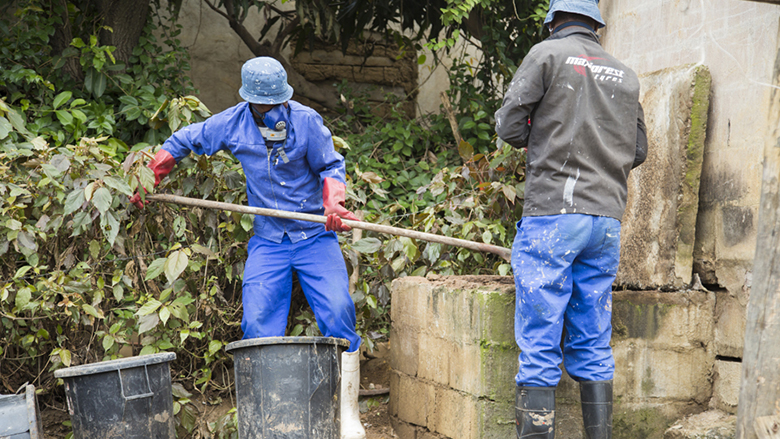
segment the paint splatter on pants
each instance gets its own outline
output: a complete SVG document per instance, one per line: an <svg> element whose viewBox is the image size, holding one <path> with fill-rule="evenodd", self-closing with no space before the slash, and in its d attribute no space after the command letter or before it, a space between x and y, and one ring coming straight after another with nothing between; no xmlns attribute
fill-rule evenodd
<svg viewBox="0 0 780 439"><path fill-rule="evenodd" d="M549 387L558 385L562 372L559 366L563 360L567 373L578 381L596 381L613 379L614 360L609 343L611 336L612 286L618 268L620 247L620 222L614 218L575 214L524 217L517 224L517 231L512 250L512 266L516 287L515 338L521 352L519 356L519 371L516 377L516 385ZM561 350L561 338L565 327L565 338Z"/></svg>
<svg viewBox="0 0 780 439"><path fill-rule="evenodd" d="M281 243L275 243L253 235L248 244L248 255L244 273L242 298L243 304L243 315L241 327L244 333L243 339L262 337L284 336L290 307L293 277L294 270L307 300L315 315L319 329L325 337L345 338L351 342L348 352L353 352L359 348L361 340L355 330L356 316L354 304L348 292L348 275L336 234L332 232L325 232L293 244L286 235Z"/></svg>

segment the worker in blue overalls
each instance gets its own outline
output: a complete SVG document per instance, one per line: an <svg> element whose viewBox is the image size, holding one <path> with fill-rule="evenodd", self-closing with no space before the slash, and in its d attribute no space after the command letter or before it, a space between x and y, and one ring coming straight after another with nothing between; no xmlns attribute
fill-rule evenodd
<svg viewBox="0 0 780 439"><path fill-rule="evenodd" d="M277 60L265 56L248 60L242 67L242 85L238 93L246 101L212 116L205 121L187 126L167 139L148 166L155 172L155 186L170 172L177 162L190 153L212 155L222 150L231 153L241 162L246 179L249 206L328 216L325 224L256 215L254 221L254 233L249 242L243 281L243 338L283 336L291 303L292 275L294 270L320 329L326 337L346 338L351 344L342 357L341 412L341 439L363 439L366 432L360 422L357 402L359 381L359 348L361 340L355 329L356 321L355 308L348 291L348 274L335 232L351 230L340 219L358 220L345 206L345 166L343 156L335 151L331 133L323 124L322 117L313 109L291 100L293 89L287 82L287 73ZM143 204L137 193L130 201L142 208Z"/></svg>

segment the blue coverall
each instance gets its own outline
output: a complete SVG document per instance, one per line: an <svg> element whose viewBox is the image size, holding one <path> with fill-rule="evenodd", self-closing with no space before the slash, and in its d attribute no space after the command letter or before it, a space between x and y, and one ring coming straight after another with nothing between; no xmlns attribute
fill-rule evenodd
<svg viewBox="0 0 780 439"><path fill-rule="evenodd" d="M170 137L162 147L178 161L190 153L212 155L221 150L229 151L241 162L246 179L249 206L320 215L324 214L322 189L324 179L329 177L345 184L344 158L334 148L331 134L316 111L294 101L288 101L288 116L287 139L282 142L266 142L260 132L248 102L244 102L214 115L205 121L187 126ZM243 338L283 336L290 308L293 270L297 275L302 289L314 313L321 332L327 337L345 338L350 341L349 353L359 349L361 340L355 329L356 319L355 308L348 291L348 275L336 234L318 223L261 216L254 217L254 235L250 238L243 280Z"/></svg>

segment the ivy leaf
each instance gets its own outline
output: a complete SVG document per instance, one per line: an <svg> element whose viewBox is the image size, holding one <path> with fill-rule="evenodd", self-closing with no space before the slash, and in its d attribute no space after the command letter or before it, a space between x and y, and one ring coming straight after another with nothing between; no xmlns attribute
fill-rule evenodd
<svg viewBox="0 0 780 439"><path fill-rule="evenodd" d="M68 195L66 199L65 204L63 215L68 215L72 213L81 208L86 200L84 195L84 191L80 189L75 189Z"/></svg>
<svg viewBox="0 0 780 439"><path fill-rule="evenodd" d="M167 260L166 258L158 258L152 262L149 266L145 277L145 281L153 280L161 274L162 274L164 270L164 266Z"/></svg>
<svg viewBox="0 0 780 439"><path fill-rule="evenodd" d="M101 215L105 213L110 207L112 202L112 197L109 191L104 187L99 187L94 193L91 200L92 204L97 208Z"/></svg>
<svg viewBox="0 0 780 439"><path fill-rule="evenodd" d="M141 316L146 316L151 314L155 312L162 304L161 302L153 298L152 298L143 305L134 315Z"/></svg>
<svg viewBox="0 0 780 439"><path fill-rule="evenodd" d="M189 261L189 258L185 252L181 250L177 250L169 256L164 264L164 271L169 283L173 283L185 269Z"/></svg>
<svg viewBox="0 0 780 439"><path fill-rule="evenodd" d="M382 243L379 239L375 238L364 238L352 244L352 249L360 253L365 254L371 254L376 252L382 247Z"/></svg>

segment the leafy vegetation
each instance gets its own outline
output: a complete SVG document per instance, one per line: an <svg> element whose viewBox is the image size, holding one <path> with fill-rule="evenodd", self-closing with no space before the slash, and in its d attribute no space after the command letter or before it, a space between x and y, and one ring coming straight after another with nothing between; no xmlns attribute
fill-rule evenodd
<svg viewBox="0 0 780 439"><path fill-rule="evenodd" d="M47 2L28 0L17 2L0 20L0 55L4 61L0 76L0 272L0 387L11 393L27 381L54 398L62 395L53 373L58 368L132 355L171 351L178 353L174 365L174 397L179 437L235 437L233 413L211 424L201 423L195 398L215 400L230 388L230 361L222 347L240 337L240 284L253 219L249 215L153 204L140 211L126 202L140 185L151 187L154 177L146 165L156 149L174 130L210 116L187 77L188 55L177 39L179 26L153 13L128 61L118 62L112 46L102 45L95 32L105 29L70 2L66 13L52 14ZM327 121L347 161L350 180L348 208L365 213L365 220L509 247L514 236L514 221L522 209L524 153L496 143L492 128L492 115L499 104L504 83L521 51L539 38L538 11L520 27L487 23L476 45L511 44L514 51L485 52L478 65L457 57L450 73L453 112L410 120L400 110L402 103L388 97L390 113L380 117L344 82L338 89L345 97L340 116ZM388 334L390 301L389 283L395 277L428 274L508 274L510 266L496 256L404 238L366 233L355 243L347 233L340 236L350 270L360 270L354 296L358 313L358 330L369 348ZM209 158L192 156L182 160L160 188L183 195L246 205L241 165L230 155L221 153ZM304 302L296 304L287 327L290 335L318 335L316 321ZM52 40L64 16L74 32L70 47L59 52L52 49ZM482 1L470 7L506 7L503 2ZM521 39L516 28L529 33Z"/></svg>

